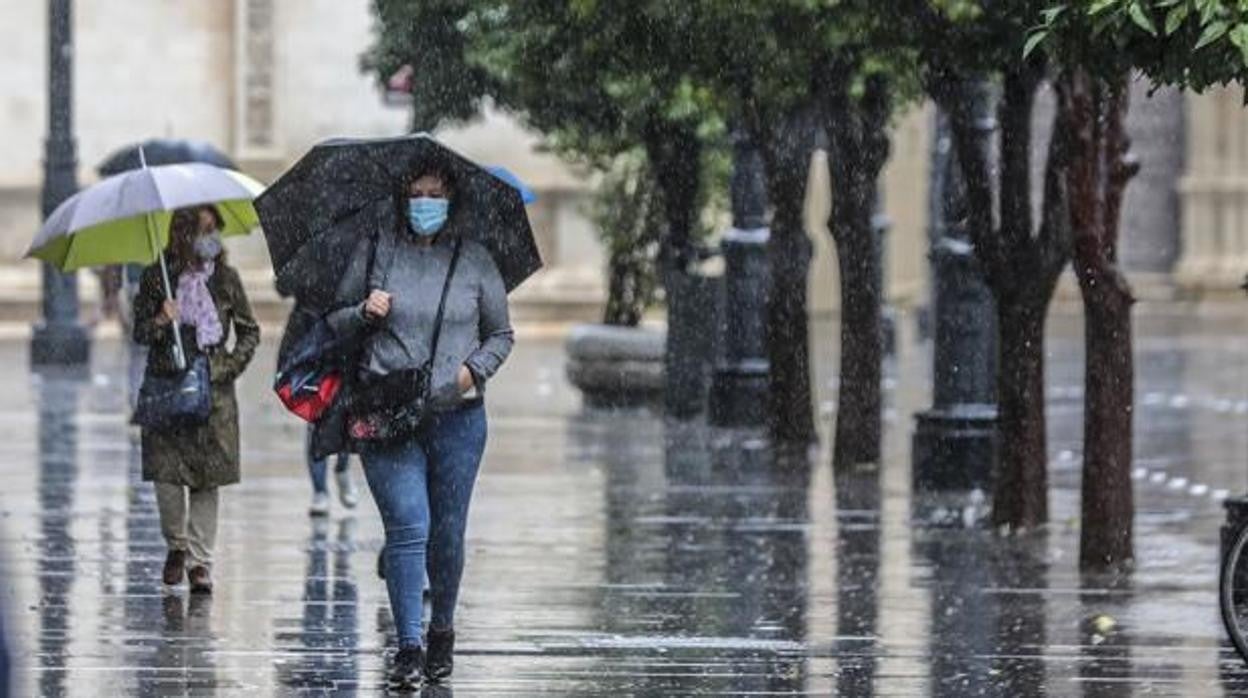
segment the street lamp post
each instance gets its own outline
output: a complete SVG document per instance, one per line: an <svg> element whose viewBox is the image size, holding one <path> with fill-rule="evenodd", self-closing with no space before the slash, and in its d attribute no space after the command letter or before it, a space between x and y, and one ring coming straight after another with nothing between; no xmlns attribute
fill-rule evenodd
<svg viewBox="0 0 1248 698"><path fill-rule="evenodd" d="M72 73L73 51L72 22L72 0L49 0L48 135L45 144L44 179L41 201L43 218L47 218L57 206L77 190L75 145L72 120ZM86 330L79 321L78 290L76 275L64 274L45 262L42 266L42 321L35 325L31 348L31 362L36 365L80 365L89 362L90 344Z"/></svg>
<svg viewBox="0 0 1248 698"><path fill-rule="evenodd" d="M892 222L885 212L883 205L883 195L877 182L876 191L873 197L873 210L870 222L875 246L876 270L876 286L880 291L880 306L882 341L883 356L890 357L896 355L897 341L896 316L888 301L887 244L887 237L892 227Z"/></svg>
<svg viewBox="0 0 1248 698"><path fill-rule="evenodd" d="M733 133L733 170L731 183L732 227L723 237L721 247L724 260L724 322L723 355L714 372L711 389L709 420L714 426L729 427L761 426L765 423L769 372L766 320L769 273L767 246L770 233L767 221L767 197L764 165L761 151L742 128Z"/></svg>
<svg viewBox="0 0 1248 698"><path fill-rule="evenodd" d="M997 338L995 302L984 280L966 225L964 184L958 168L946 114L937 115L936 136L932 151L931 262L933 275L932 300L934 333L933 408L918 414L913 446L913 487L918 492L990 491L997 454L996 360ZM995 130L991 88L986 82L974 86L977 136L987 141Z"/></svg>

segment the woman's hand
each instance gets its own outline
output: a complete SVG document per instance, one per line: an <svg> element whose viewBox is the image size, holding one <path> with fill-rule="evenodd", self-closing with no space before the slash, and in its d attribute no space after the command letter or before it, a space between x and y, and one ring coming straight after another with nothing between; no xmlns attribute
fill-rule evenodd
<svg viewBox="0 0 1248 698"><path fill-rule="evenodd" d="M390 293L379 290L373 290L365 301L364 308L364 313L366 318L373 321L386 318L390 314L392 297Z"/></svg>
<svg viewBox="0 0 1248 698"><path fill-rule="evenodd" d="M169 299L165 299L162 304L160 311L157 315L155 321L158 326L166 326L177 320L179 315L178 308L176 301Z"/></svg>
<svg viewBox="0 0 1248 698"><path fill-rule="evenodd" d="M461 365L457 375L457 385L461 394L466 393L470 390L475 387L475 381L471 372L465 365Z"/></svg>

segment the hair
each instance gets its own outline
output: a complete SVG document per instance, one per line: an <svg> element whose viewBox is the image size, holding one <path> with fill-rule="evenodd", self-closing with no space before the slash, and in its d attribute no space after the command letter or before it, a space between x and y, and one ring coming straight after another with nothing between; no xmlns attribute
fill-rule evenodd
<svg viewBox="0 0 1248 698"><path fill-rule="evenodd" d="M455 178L450 169L440 162L425 161L404 184L405 195L411 184L423 177L432 176L439 178L443 183L448 193L448 199L454 200L457 190Z"/></svg>
<svg viewBox="0 0 1248 698"><path fill-rule="evenodd" d="M208 211L213 218L218 229L224 228L224 219L215 206L201 205L178 209L174 212L170 226L168 253L170 265L175 269L181 269L191 265L196 259L193 247L194 241L199 234L199 215L201 211ZM222 262L226 261L224 248L215 261Z"/></svg>

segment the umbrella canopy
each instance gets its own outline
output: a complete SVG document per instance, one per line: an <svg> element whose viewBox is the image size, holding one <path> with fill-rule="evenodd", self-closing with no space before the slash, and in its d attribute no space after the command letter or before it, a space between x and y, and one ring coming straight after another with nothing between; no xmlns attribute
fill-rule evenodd
<svg viewBox="0 0 1248 698"><path fill-rule="evenodd" d="M481 244L491 253L509 292L542 266L520 190L424 133L400 137L377 139L334 139L317 144L255 201L280 290L312 305L326 305L349 265L360 238L371 238L402 225L398 212L406 195L402 189L415 171L431 163L445 169L455 182L455 193L448 227Z"/></svg>
<svg viewBox="0 0 1248 698"><path fill-rule="evenodd" d="M174 139L150 139L139 143L135 143L115 151L99 164L97 170L101 176L105 177L141 168L144 160L140 157L140 148L148 166L197 162L208 164L227 169L238 169L233 161L223 152L210 143L205 141Z"/></svg>
<svg viewBox="0 0 1248 698"><path fill-rule="evenodd" d="M509 170L504 167L498 165L486 166L486 168L490 173L508 183L520 193L522 200L526 205L531 204L537 201L537 195L515 175Z"/></svg>
<svg viewBox="0 0 1248 698"><path fill-rule="evenodd" d="M147 167L109 177L67 199L48 217L26 255L46 261L66 272L85 267L127 263L153 263L167 244L170 219L175 209L211 203L217 207L225 221L223 235L247 234L259 223L251 201L264 189L262 185L243 174L200 163Z"/></svg>

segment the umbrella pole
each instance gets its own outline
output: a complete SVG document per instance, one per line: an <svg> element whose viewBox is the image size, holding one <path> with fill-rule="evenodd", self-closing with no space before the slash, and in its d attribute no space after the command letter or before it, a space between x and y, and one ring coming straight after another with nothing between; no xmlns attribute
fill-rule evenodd
<svg viewBox="0 0 1248 698"><path fill-rule="evenodd" d="M181 370L186 370L186 362L180 329L176 318L171 324L171 329L173 333L175 342L174 352L176 365ZM166 300L173 300L171 285L165 257L162 250L158 254ZM151 227L150 214L149 215L149 228Z"/></svg>
<svg viewBox="0 0 1248 698"><path fill-rule="evenodd" d="M149 246L152 252L156 254L160 264L166 300L173 300L172 289L166 261L163 251L159 246L153 221L152 214L148 213L145 218L148 235ZM175 342L174 353L175 363L179 370L186 370L186 364L185 354L180 330L176 318L171 324L171 329ZM138 153L142 170L147 168L144 147L140 144Z"/></svg>
<svg viewBox="0 0 1248 698"><path fill-rule="evenodd" d="M160 266L166 300L173 300L172 289L167 265L163 250L159 250L151 214L145 216L147 222L149 245L156 252ZM185 352L183 347L181 333L176 319L171 325L175 343L174 350L175 363L180 370L185 370L186 366Z"/></svg>

